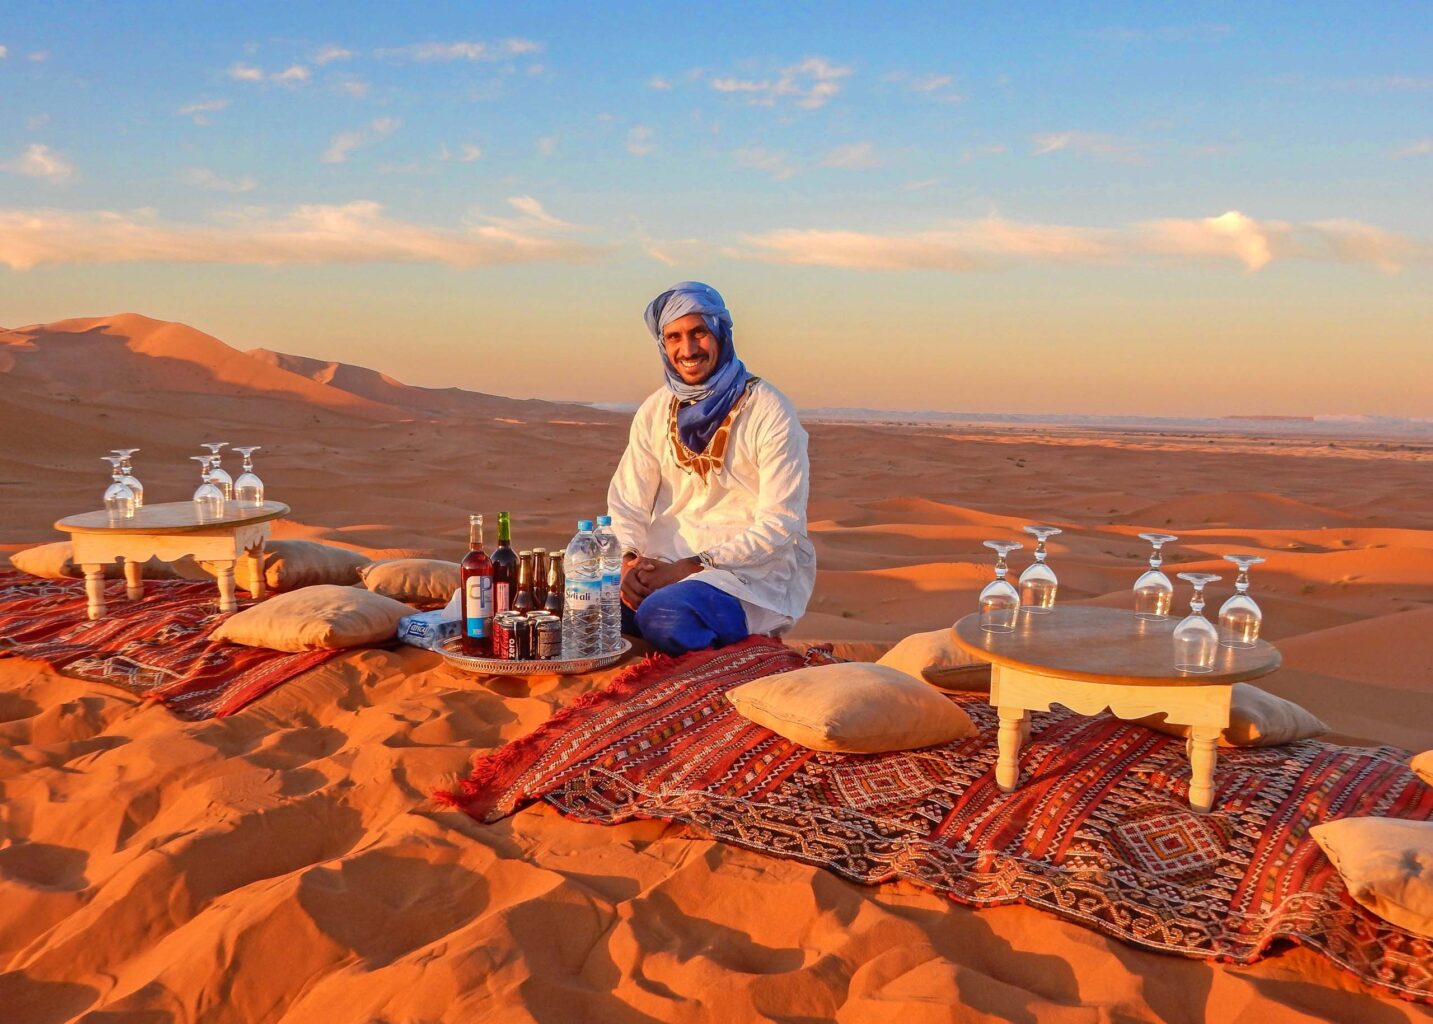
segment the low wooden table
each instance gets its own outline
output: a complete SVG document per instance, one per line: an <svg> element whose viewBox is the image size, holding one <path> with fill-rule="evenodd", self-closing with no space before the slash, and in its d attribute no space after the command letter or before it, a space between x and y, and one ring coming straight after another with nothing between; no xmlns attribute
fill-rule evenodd
<svg viewBox="0 0 1433 1024"><path fill-rule="evenodd" d="M241 508L234 502L226 502L223 517L200 519L193 501L146 505L128 519L113 519L103 510L66 517L55 523L55 529L71 534L73 549L72 562L84 569L89 619L102 618L106 610L103 590L105 565L123 559L128 599L137 601L143 597L143 563L154 556L169 562L187 556L218 563L219 608L223 611L236 610L234 566L240 555L251 559L251 595L260 600L264 595L263 545L270 532L270 522L291 512L288 505L271 501L258 508Z"/></svg>
<svg viewBox="0 0 1433 1024"><path fill-rule="evenodd" d="M1218 738L1229 722L1232 683L1264 676L1278 668L1281 658L1274 646L1260 640L1252 650L1220 647L1211 673L1191 674L1175 670L1173 632L1182 615L1161 621L1141 620L1130 611L1089 606L1058 606L1047 614L1019 613L1013 633L983 632L976 612L961 619L953 627L959 647L992 664L990 702L999 713L997 782L1007 793L1016 787L1020 746L1029 735L1030 711L1049 711L1055 703L1087 716L1107 710L1121 719L1136 719L1164 712L1167 722L1191 727L1186 749L1191 761L1190 804L1197 812L1211 810Z"/></svg>

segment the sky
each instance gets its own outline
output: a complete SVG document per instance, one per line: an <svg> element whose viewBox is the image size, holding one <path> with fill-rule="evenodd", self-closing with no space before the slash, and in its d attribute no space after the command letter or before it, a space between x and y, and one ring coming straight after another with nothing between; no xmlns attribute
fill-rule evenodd
<svg viewBox="0 0 1433 1024"><path fill-rule="evenodd" d="M640 316L650 297L680 279L707 280L727 297L743 361L802 405L993 412L1165 415L1362 414L1433 417L1433 19L1426 4L923 4L37 3L8 0L0 17L0 324L11 326L128 311L190 324L240 348L263 347L375 367L409 383L558 399L635 402L660 384L660 362Z"/></svg>

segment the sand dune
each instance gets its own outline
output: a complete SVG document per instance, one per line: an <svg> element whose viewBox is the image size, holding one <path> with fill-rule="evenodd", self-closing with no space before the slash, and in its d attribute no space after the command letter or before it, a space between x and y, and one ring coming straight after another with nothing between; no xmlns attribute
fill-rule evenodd
<svg viewBox="0 0 1433 1024"><path fill-rule="evenodd" d="M0 1020L334 1021L1002 1020L1411 1020L1421 1011L1372 994L1312 953L1289 949L1247 970L1153 956L1021 907L975 915L903 884L867 891L820 871L707 842L653 821L608 829L573 824L537 808L490 827L438 808L427 799L476 753L522 735L605 677L475 680L450 674L432 654L407 649L356 651L288 683L231 719L187 724L114 690L65 678L21 660L0 663ZM1140 529L1176 532L1167 568L1223 571L1213 607L1231 591L1227 551L1256 550L1268 557L1253 580L1286 665L1265 686L1308 706L1347 740L1433 748L1433 517L1427 498L1433 443L1339 448L1252 438L1079 436L902 426L812 424L812 534L821 566L816 594L794 637L838 641L846 655L872 657L906 633L945 626L972 609L993 561L981 542L1045 521L1067 530L1049 544L1064 599L1125 608L1148 553ZM557 405L413 388L361 368L263 352L243 353L193 329L125 315L0 331L0 552L52 539L55 518L97 505L106 478L98 456L118 444L141 446L137 467L154 500L184 500L198 476L185 458L209 438L264 445L257 462L273 496L293 506L275 536L332 541L375 555L461 555L468 511L512 510L518 546L565 544L575 518L597 511L626 434L625 418Z"/></svg>

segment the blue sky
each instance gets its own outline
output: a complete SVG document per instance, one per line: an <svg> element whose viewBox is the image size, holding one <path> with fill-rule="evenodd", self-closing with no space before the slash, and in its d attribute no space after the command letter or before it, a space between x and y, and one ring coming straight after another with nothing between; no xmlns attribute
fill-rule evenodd
<svg viewBox="0 0 1433 1024"><path fill-rule="evenodd" d="M1379 412L1433 416L1433 249L1433 20L1426 5L1195 6L675 5L226 5L9 3L0 36L0 324L132 310L189 323L243 348L258 345L369 364L419 384L455 384L512 394L629 401L657 384L656 361L639 325L642 304L671 280L700 276L728 294L744 359L807 404L1041 412ZM1246 385L1227 387L1231 365Z"/></svg>

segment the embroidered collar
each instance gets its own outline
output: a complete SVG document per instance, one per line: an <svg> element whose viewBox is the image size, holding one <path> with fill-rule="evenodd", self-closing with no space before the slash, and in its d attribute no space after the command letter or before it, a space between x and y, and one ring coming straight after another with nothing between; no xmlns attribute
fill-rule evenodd
<svg viewBox="0 0 1433 1024"><path fill-rule="evenodd" d="M694 473L707 483L713 474L720 472L724 464L733 423L760 379L754 376L749 378L742 393L736 400L702 452L694 452L682 441L678 428L677 413L681 403L675 396L670 400L668 434L677 463L684 471Z"/></svg>

